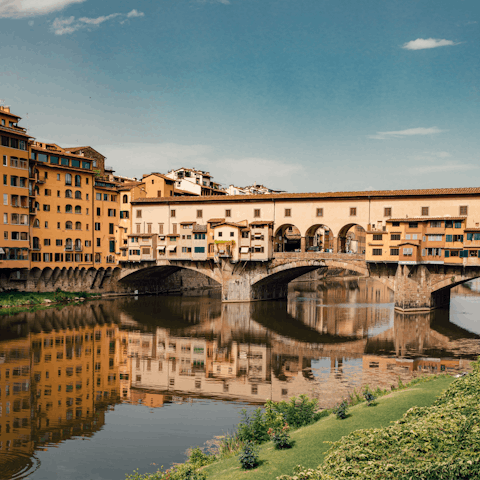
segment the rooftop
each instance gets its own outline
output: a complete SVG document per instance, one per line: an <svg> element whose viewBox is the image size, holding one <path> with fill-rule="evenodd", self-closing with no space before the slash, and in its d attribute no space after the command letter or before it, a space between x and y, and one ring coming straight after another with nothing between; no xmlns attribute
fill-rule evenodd
<svg viewBox="0 0 480 480"><path fill-rule="evenodd" d="M463 188L455 188L392 190L366 191L335 192L293 193L267 194L258 195L206 196L189 197L151 198L136 199L135 203L161 203L170 204L193 203L208 203L263 202L267 200L293 200L340 199L371 199L384 198L407 197L472 196L480 196L480 187L467 187ZM446 217L439 217L440 220ZM448 217L452 219L455 217Z"/></svg>

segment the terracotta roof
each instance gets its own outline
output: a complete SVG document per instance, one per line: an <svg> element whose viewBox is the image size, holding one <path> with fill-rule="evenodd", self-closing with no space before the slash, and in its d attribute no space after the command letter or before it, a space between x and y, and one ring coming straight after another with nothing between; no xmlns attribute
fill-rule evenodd
<svg viewBox="0 0 480 480"><path fill-rule="evenodd" d="M79 147L66 147L65 150L74 153L75 151L79 151L87 149L93 150L95 152L99 155L105 160L106 158L105 156L92 147L90 146L81 146Z"/></svg>
<svg viewBox="0 0 480 480"><path fill-rule="evenodd" d="M464 231L467 232L480 232L480 228L478 227L474 228L465 228Z"/></svg>
<svg viewBox="0 0 480 480"><path fill-rule="evenodd" d="M420 245L420 240L413 241L411 240L405 240L407 241L403 241L397 244L397 246L409 245L418 246Z"/></svg>
<svg viewBox="0 0 480 480"><path fill-rule="evenodd" d="M143 175L142 179L144 179L153 175L164 179L165 180L170 182L174 184L175 180L166 176L166 175L156 172L151 172L153 173Z"/></svg>
<svg viewBox="0 0 480 480"><path fill-rule="evenodd" d="M233 222L221 222L223 223L219 223L213 226L212 227L212 228L216 228L224 225L231 226L239 228L247 228L247 225L242 224Z"/></svg>
<svg viewBox="0 0 480 480"><path fill-rule="evenodd" d="M207 221L207 223L221 223L225 222L225 218L212 218Z"/></svg>
<svg viewBox="0 0 480 480"><path fill-rule="evenodd" d="M26 133L26 129L19 127L15 128L11 128L6 126L1 126L0 124L0 131L3 131L7 133L12 133L12 134L28 138L34 138Z"/></svg>
<svg viewBox="0 0 480 480"><path fill-rule="evenodd" d="M175 186L174 188L174 195L178 193L180 197L181 196L199 196L198 194L188 191L176 188Z"/></svg>
<svg viewBox="0 0 480 480"><path fill-rule="evenodd" d="M192 232L195 233L206 233L207 231L207 225L197 225L196 223L193 227Z"/></svg>
<svg viewBox="0 0 480 480"><path fill-rule="evenodd" d="M21 117L20 117L10 112L5 110L2 108L0 108L0 114L5 115L19 119L23 118Z"/></svg>
<svg viewBox="0 0 480 480"><path fill-rule="evenodd" d="M186 222L180 222L180 225L185 225L196 224L196 222L194 221L188 221Z"/></svg>
<svg viewBox="0 0 480 480"><path fill-rule="evenodd" d="M417 197L450 196L464 196L471 195L480 196L480 187L468 187L464 188L454 188L393 190L367 191L335 192L295 193L268 194L256 195L237 195L229 196L225 195L213 196L199 196L192 198L185 198L179 197L160 200L158 199L141 199L141 203L180 203L187 202L197 203L214 202L218 203L225 202L250 202L270 200L304 200L327 199L355 199L370 198Z"/></svg>
<svg viewBox="0 0 480 480"><path fill-rule="evenodd" d="M398 218L394 218L386 220L386 222L413 222L411 221L417 222L436 221L453 220L451 221L458 220L464 220L468 217L464 216L457 216L453 217L449 216L444 216L442 217L416 217Z"/></svg>

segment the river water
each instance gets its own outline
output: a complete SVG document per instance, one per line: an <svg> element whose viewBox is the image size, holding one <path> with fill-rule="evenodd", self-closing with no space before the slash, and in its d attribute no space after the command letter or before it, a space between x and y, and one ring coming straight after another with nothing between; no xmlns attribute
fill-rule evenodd
<svg viewBox="0 0 480 480"><path fill-rule="evenodd" d="M453 290L450 309L426 314L403 315L394 311L391 291L372 279L350 278L311 283L291 283L288 300L247 304L223 304L216 297L122 297L90 301L78 306L68 306L0 318L0 479L120 480L137 468L143 473L186 460L185 450L233 429L240 418L240 410L264 403L266 399L283 400L302 393L318 398L321 407L331 407L351 391L364 385L389 387L418 375L466 370L470 361L480 354L480 284L472 282Z"/></svg>

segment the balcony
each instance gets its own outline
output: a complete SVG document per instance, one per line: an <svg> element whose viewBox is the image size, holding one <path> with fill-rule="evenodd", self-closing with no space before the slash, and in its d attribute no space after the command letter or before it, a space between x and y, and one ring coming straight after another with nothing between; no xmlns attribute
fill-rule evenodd
<svg viewBox="0 0 480 480"><path fill-rule="evenodd" d="M73 249L73 245L66 245L65 247L65 251L69 252L73 252L74 248Z"/></svg>
<svg viewBox="0 0 480 480"><path fill-rule="evenodd" d="M36 215L37 213L37 209L34 207L30 207L29 209L29 213L32 215Z"/></svg>

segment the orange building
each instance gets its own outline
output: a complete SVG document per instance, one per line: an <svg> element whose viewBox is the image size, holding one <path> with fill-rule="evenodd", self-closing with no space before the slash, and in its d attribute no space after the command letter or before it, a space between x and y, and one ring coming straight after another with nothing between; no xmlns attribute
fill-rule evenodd
<svg viewBox="0 0 480 480"><path fill-rule="evenodd" d="M29 268L29 249L30 245L29 232L29 206L33 193L33 187L29 170L29 136L24 128L17 126L21 117L12 114L9 107L0 107L0 151L2 179L1 217L2 231L0 241L0 268Z"/></svg>

